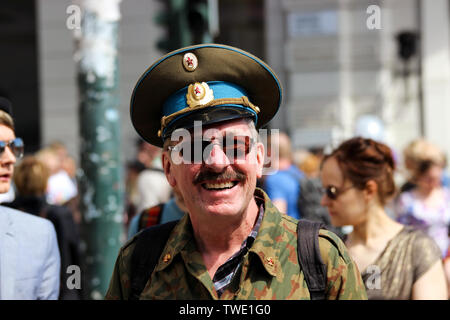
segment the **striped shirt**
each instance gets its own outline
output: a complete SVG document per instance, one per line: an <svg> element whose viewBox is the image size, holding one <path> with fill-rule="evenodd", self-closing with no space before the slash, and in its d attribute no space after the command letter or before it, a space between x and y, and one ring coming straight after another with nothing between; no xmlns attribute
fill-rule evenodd
<svg viewBox="0 0 450 320"><path fill-rule="evenodd" d="M258 233L264 213L264 201L260 202L261 199L255 198L259 204L259 212L257 220L252 230L247 238L243 242L240 248L240 250L233 255L223 264L218 268L213 278L214 285L219 297L224 292L226 288L231 282L231 281L241 265L242 260L245 255L251 247Z"/></svg>

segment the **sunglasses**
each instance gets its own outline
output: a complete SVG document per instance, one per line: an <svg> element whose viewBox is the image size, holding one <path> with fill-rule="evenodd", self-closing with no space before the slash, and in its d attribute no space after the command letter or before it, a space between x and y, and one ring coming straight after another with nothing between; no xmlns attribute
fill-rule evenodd
<svg viewBox="0 0 450 320"><path fill-rule="evenodd" d="M239 159L245 159L254 143L254 139L248 136L236 136L228 137L224 136L213 141L204 139L195 139L183 142L180 143L174 146L169 146L168 149L172 152L178 152L179 156L183 158L184 163L200 163L204 160L203 157L208 157L214 145L219 145L230 160Z"/></svg>
<svg viewBox="0 0 450 320"><path fill-rule="evenodd" d="M23 156L24 148L24 144L22 139L20 138L15 138L15 139L8 141L0 141L0 156L5 151L6 147L9 147L11 151L14 155L16 158L20 158Z"/></svg>
<svg viewBox="0 0 450 320"><path fill-rule="evenodd" d="M341 195L347 191L355 187L353 185L346 188L343 188L341 189L334 186L329 186L325 188L321 188L321 190L322 194L326 194L327 197L332 200L335 200Z"/></svg>

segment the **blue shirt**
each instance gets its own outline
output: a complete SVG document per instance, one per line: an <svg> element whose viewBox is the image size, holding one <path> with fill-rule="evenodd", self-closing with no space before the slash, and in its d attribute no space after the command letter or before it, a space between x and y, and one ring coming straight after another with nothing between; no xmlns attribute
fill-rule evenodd
<svg viewBox="0 0 450 320"><path fill-rule="evenodd" d="M284 200L287 204L287 210L286 214L296 219L300 219L301 214L299 211L297 203L300 192L300 181L304 176L303 172L300 171L297 166L291 165L288 169L284 170L280 170L272 175L268 175L265 179L264 188L269 197L273 201L279 199Z"/></svg>
<svg viewBox="0 0 450 320"><path fill-rule="evenodd" d="M162 214L161 221L160 219L160 224L164 224L164 223L181 219L183 217L184 213L177 205L174 197L172 197L165 205L161 214Z"/></svg>

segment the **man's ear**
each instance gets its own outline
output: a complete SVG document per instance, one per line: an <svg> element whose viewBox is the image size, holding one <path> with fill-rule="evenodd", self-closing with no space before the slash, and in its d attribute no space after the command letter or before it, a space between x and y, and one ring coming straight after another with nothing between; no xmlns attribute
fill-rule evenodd
<svg viewBox="0 0 450 320"><path fill-rule="evenodd" d="M264 164L264 159L265 151L264 144L260 142L259 141L256 145L256 155L257 173L257 178L261 178Z"/></svg>
<svg viewBox="0 0 450 320"><path fill-rule="evenodd" d="M175 187L176 183L176 180L173 174L173 165L170 159L170 156L168 151L163 151L162 156L162 163L164 172L168 181L171 186L171 187Z"/></svg>

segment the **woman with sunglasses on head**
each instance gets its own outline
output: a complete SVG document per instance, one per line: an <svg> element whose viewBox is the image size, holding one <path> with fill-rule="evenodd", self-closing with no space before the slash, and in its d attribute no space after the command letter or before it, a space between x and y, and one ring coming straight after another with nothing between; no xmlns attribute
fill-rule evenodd
<svg viewBox="0 0 450 320"><path fill-rule="evenodd" d="M60 258L55 230L51 222L45 219L6 207L0 205L0 300L20 300L57 299L59 292ZM0 193L8 192L11 184L16 160L23 156L23 141L15 136L14 123L10 113L10 109L0 98Z"/></svg>
<svg viewBox="0 0 450 320"><path fill-rule="evenodd" d="M321 168L321 178L325 193L322 198L322 204L328 208L333 225L338 226L352 225L354 230L346 237L345 242L362 275L369 299L447 299L447 289L439 249L432 239L422 232L411 227L405 226L391 219L385 211L385 205L392 199L396 192L393 176L395 165L390 147L372 140L358 137L345 141L335 150L324 158Z"/></svg>

